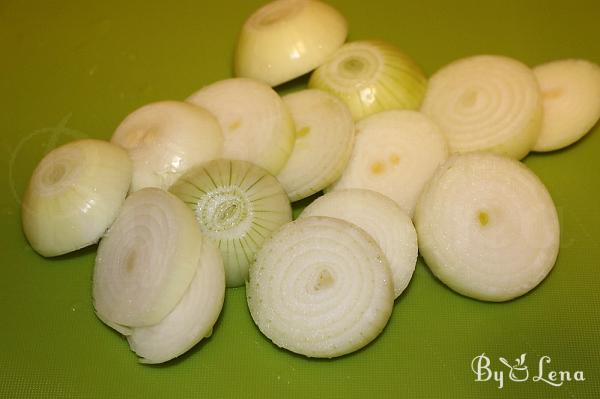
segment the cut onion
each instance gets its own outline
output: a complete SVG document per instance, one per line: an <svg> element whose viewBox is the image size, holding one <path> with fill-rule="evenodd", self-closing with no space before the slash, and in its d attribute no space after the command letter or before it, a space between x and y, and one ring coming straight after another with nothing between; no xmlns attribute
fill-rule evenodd
<svg viewBox="0 0 600 399"><path fill-rule="evenodd" d="M312 75L309 82L309 87L328 91L344 100L349 107L355 120L389 109L416 109L420 107L426 89L427 79L416 63L407 55L393 45L379 41L358 41L345 44L324 64L317 69Z"/></svg>
<svg viewBox="0 0 600 399"><path fill-rule="evenodd" d="M587 60L568 59L551 62L535 67L533 71L540 85L543 101L543 118L541 132L533 149L535 151L551 151L566 147L577 141L590 131L600 118L600 66Z"/></svg>
<svg viewBox="0 0 600 399"><path fill-rule="evenodd" d="M300 218L315 216L325 216L342 219L358 226L370 235L380 247L388 260L392 274L395 294L396 299L409 284L415 268L418 251L416 231L410 218L393 200L375 191L360 189L347 189L330 192L316 199L301 213Z"/></svg>
<svg viewBox="0 0 600 399"><path fill-rule="evenodd" d="M426 95L421 110L439 124L449 143L451 153L462 153L476 151L488 151L520 160L527 155L539 137L542 118L542 105L539 87L535 77L530 68L518 61L504 56L480 55L457 60L437 71L430 79Z"/></svg>
<svg viewBox="0 0 600 399"><path fill-rule="evenodd" d="M295 137L295 127L290 114L280 97L272 88L265 84L251 79L241 78L236 78L219 81L203 88L188 98L189 102L205 108L215 115L220 123L225 140L222 158L248 161L258 165L275 175L282 169L291 153Z"/></svg>
<svg viewBox="0 0 600 399"><path fill-rule="evenodd" d="M213 242L205 239L202 244L203 248L195 276L182 299L172 311L162 320L157 324L152 326L135 328L127 338L131 349L141 357L140 362L153 364L166 362L186 352L204 338L211 335L213 326L217 320L222 308L225 294L225 278L221 253Z"/></svg>
<svg viewBox="0 0 600 399"><path fill-rule="evenodd" d="M358 350L376 338L385 326L391 314L394 298L392 278L387 260L379 247L368 234L351 223L338 219L323 217L307 217L285 225L263 246L250 270L250 277L246 287L248 305L253 319L263 334L280 347L310 357L336 357Z"/></svg>
<svg viewBox="0 0 600 399"><path fill-rule="evenodd" d="M276 229L291 220L291 207L285 191L276 179L263 169L246 161L216 160L193 168L179 179L169 190L185 202L194 212L198 223L203 233L217 242L223 256L228 287L242 286L247 278L249 265L253 262L257 251Z"/></svg>
<svg viewBox="0 0 600 399"><path fill-rule="evenodd" d="M216 118L204 109L187 103L174 101L164 101L143 106L132 113L118 126L110 141L126 149L133 162L133 175L131 191L135 191L145 187L155 187L166 189L184 172L196 164L219 158L223 150L223 136Z"/></svg>
<svg viewBox="0 0 600 399"><path fill-rule="evenodd" d="M265 5L253 13L244 24L237 43L234 66L236 76L252 78L263 81L272 86L286 82L311 71L320 65L344 43L347 33L347 24L345 18L333 7L323 2L312 0L276 0Z"/></svg>
<svg viewBox="0 0 600 399"><path fill-rule="evenodd" d="M22 209L22 221L24 233L33 249L43 256L55 256L67 253L96 243L115 219L128 191L131 179L132 167L126 152L117 146L104 141L88 139L71 142L57 148L46 155L35 169L23 198Z"/></svg>
<svg viewBox="0 0 600 399"><path fill-rule="evenodd" d="M335 96L319 90L303 90L282 97L291 113L297 129L295 144L291 155L282 171L277 176L288 195L291 201L297 201L313 194L328 186L340 177L350 157L354 140L354 124L348 107Z"/></svg>
<svg viewBox="0 0 600 399"><path fill-rule="evenodd" d="M349 188L361 188L374 190L390 197L406 212L412 216L419 194L438 166L446 160L448 153L446 141L438 126L428 118L417 111L401 110L392 110L376 114L359 121L356 126L356 139L351 157L340 179L330 187L330 190Z"/></svg>
<svg viewBox="0 0 600 399"><path fill-rule="evenodd" d="M154 188L145 188L135 192L126 199L119 215L99 245L93 276L93 291L94 305L100 319L107 321L113 326L138 327L155 325L171 312L183 296L194 277L202 249L203 238L192 213L186 205L173 195L165 191Z"/></svg>
<svg viewBox="0 0 600 399"><path fill-rule="evenodd" d="M557 257L559 246L559 224L556 209L546 188L534 173L515 160L488 153L473 153L451 157L437 172L421 195L415 215L415 223L418 234L420 252L433 273L450 288L464 295L487 301L506 301L524 294L538 285L551 270Z"/></svg>

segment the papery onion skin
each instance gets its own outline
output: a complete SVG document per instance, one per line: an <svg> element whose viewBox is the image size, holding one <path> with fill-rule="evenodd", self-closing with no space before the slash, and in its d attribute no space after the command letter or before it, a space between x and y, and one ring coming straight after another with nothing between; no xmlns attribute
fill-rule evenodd
<svg viewBox="0 0 600 399"><path fill-rule="evenodd" d="M40 254L47 257L61 255L96 243L115 219L128 191L132 173L132 165L125 151L117 146L104 141L92 139L83 139L66 144L53 150L42 159L33 174L23 198L22 209L22 222L24 234L32 247Z"/></svg>

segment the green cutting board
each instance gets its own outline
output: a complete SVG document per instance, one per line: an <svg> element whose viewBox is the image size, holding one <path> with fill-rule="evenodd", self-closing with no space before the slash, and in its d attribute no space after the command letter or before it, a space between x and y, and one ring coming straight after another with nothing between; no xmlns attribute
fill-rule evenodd
<svg viewBox="0 0 600 399"><path fill-rule="evenodd" d="M312 360L278 349L265 338L253 324L246 307L243 288L228 290L225 306L212 337L175 361L157 367L138 364L126 341L95 318L91 303L91 277L96 247L54 259L40 258L27 244L20 227L20 199L32 170L43 154L62 143L81 137L109 138L117 125L129 112L146 103L166 99L183 99L203 85L231 76L231 56L241 23L261 2L228 0L140 1L34 1L0 0L0 229L0 398L135 398L139 397L208 398L317 398L528 398L600 398L600 127L576 144L556 153L528 156L525 161L547 185L559 211L562 237L559 259L549 277L534 292L507 303L484 303L457 295L434 278L420 260L408 290L398 299L389 324L381 336L364 350L335 360ZM512 56L532 66L555 58L580 57L600 63L599 25L600 3L596 0L548 1L444 1L335 0L331 2L348 17L351 39L380 38L396 44L414 57L429 75L453 59L473 54L490 53ZM552 360L542 371L580 371L586 381L567 381L557 387L533 378L544 355ZM490 370L503 371L504 382L478 381L472 369L473 359L483 353L490 358ZM512 381L499 356L512 363L524 352L530 375L526 382Z"/></svg>

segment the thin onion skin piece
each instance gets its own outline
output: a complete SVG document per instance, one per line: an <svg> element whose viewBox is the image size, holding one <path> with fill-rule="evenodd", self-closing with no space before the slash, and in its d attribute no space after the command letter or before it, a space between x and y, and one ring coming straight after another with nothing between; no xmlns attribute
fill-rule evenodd
<svg viewBox="0 0 600 399"><path fill-rule="evenodd" d="M295 127L290 113L278 94L267 84L253 79L243 78L233 78L218 81L202 88L190 96L187 101L206 109L216 117L221 127L224 138L223 152L221 158L247 161L259 165L273 175L277 175L284 166L291 154L295 138Z"/></svg>
<svg viewBox="0 0 600 399"><path fill-rule="evenodd" d="M375 114L363 119L356 124L356 137L352 154L340 179L327 188L327 192L343 189L354 188L369 189L384 194L396 202L411 218L420 193L436 169L448 158L448 146L439 126L426 116L416 111L408 110L390 110Z"/></svg>
<svg viewBox="0 0 600 399"><path fill-rule="evenodd" d="M263 81L270 85L275 86L293 79L311 71L320 65L344 43L347 33L347 21L335 8L321 1L309 0L278 0L270 2L253 13L245 22L239 36L234 58L234 68L236 76L251 78Z"/></svg>
<svg viewBox="0 0 600 399"><path fill-rule="evenodd" d="M434 274L448 286L460 294L485 301L506 301L522 295L536 287L547 275L554 266L559 250L560 228L556 209L546 188L536 175L520 162L489 153L470 153L451 157L445 164L440 167L421 195L415 215L415 221L419 242L419 251Z"/></svg>
<svg viewBox="0 0 600 399"><path fill-rule="evenodd" d="M515 159L522 159L530 152L540 133L542 118L542 101L538 83L531 69L519 61L508 57L495 55L477 55L457 60L443 67L431 76L421 111L432 119L440 126L448 141L451 153L462 153L478 151L488 151Z"/></svg>
<svg viewBox="0 0 600 399"><path fill-rule="evenodd" d="M320 89L331 93L341 98L349 107L355 120L359 120L370 115L383 111L393 109L418 109L421 105L427 86L427 78L415 61L395 46L386 42L374 40L366 40L346 43L324 64L315 70L311 76L308 84L309 88Z"/></svg>
<svg viewBox="0 0 600 399"><path fill-rule="evenodd" d="M219 159L194 167L184 175L170 188L170 192L181 198L194 213L196 220L205 236L217 242L223 256L228 287L235 287L243 285L247 278L249 265L253 262L257 251L275 230L292 219L291 205L285 192L277 179L262 168L247 161Z"/></svg>
<svg viewBox="0 0 600 399"><path fill-rule="evenodd" d="M600 66L590 61L581 59L565 59L551 62L534 67L533 71L539 83L542 94L544 111L541 132L534 146L532 151L544 152L557 150L568 146L579 140L589 132L600 118Z"/></svg>
<svg viewBox="0 0 600 399"><path fill-rule="evenodd" d="M125 201L118 217L99 244L94 270L92 292L95 310L99 318L119 331L126 333L130 327L143 327L157 324L175 307L185 293L195 274L202 249L203 236L195 221L194 215L185 204L172 194L156 188L145 188L132 193Z"/></svg>
<svg viewBox="0 0 600 399"><path fill-rule="evenodd" d="M300 200L318 192L331 184L340 177L351 155L354 141L354 125L351 114L347 106L338 98L324 91L310 89L300 91L286 95L282 98L292 114L297 130L294 148L291 155L283 169L277 176L292 202Z"/></svg>
<svg viewBox="0 0 600 399"><path fill-rule="evenodd" d="M383 251L389 263L393 278L395 298L398 298L408 285L414 272L418 254L417 235L411 219L392 199L375 191L363 189L345 189L330 192L318 198L305 208L299 218L314 216L324 216L342 219L356 225L361 228L371 236Z"/></svg>
<svg viewBox="0 0 600 399"><path fill-rule="evenodd" d="M376 338L384 328L391 314L394 298L392 278L387 260L379 247L366 232L354 225L339 219L323 217L307 217L284 225L261 249L254 264L250 268L249 280L246 285L247 301L252 318L263 334L280 347L310 357L337 357L360 349Z"/></svg>
<svg viewBox="0 0 600 399"><path fill-rule="evenodd" d="M224 138L219 124L215 117L203 108L188 103L176 101L163 101L145 105L129 114L116 129L111 139L112 142L126 149L133 163L133 174L131 192L146 187L158 187L166 190L182 174L194 165L212 160L220 157L223 151Z"/></svg>
<svg viewBox="0 0 600 399"><path fill-rule="evenodd" d="M22 222L24 234L32 247L40 254L47 257L61 255L96 243L115 219L128 191L132 173L132 165L125 151L116 146L102 140L86 139L72 142L57 148L46 155L35 169L23 198L22 209Z"/></svg>
<svg viewBox="0 0 600 399"><path fill-rule="evenodd" d="M204 338L210 336L223 306L225 291L225 277L221 252L211 240L203 240L203 249L194 278L180 302L167 316L156 325L145 327L135 328L127 338L131 348L140 358L140 363L154 364L166 362L185 353Z"/></svg>

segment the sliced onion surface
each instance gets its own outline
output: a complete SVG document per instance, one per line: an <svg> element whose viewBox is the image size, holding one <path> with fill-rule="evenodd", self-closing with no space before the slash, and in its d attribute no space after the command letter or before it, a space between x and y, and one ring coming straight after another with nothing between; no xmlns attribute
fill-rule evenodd
<svg viewBox="0 0 600 399"><path fill-rule="evenodd" d="M536 151L551 151L566 147L580 139L591 130L600 118L600 66L587 60L575 59L565 59L551 62L534 67L533 71L540 85L543 101L543 117L541 133L532 150Z"/></svg>
<svg viewBox="0 0 600 399"><path fill-rule="evenodd" d="M350 157L354 140L354 124L348 107L335 96L319 90L303 90L282 97L291 113L296 126L296 138L294 147L291 155L282 171L277 176L292 202L309 196L325 188L340 177Z"/></svg>
<svg viewBox="0 0 600 399"><path fill-rule="evenodd" d="M146 105L138 109L125 118L113 134L111 141L126 149L133 163L133 175L131 192L146 187L155 187L166 189L184 172L194 165L218 158L222 155L224 139L218 122L214 116L204 109L187 103L174 101L164 101Z"/></svg>
<svg viewBox="0 0 600 399"><path fill-rule="evenodd" d="M330 192L316 199L301 213L300 218L315 216L325 216L342 219L358 226L370 235L380 247L388 260L392 274L393 280L395 297L397 298L404 290L408 286L415 268L418 252L416 231L410 218L394 201L384 195L374 191L361 189L344 189Z"/></svg>
<svg viewBox="0 0 600 399"><path fill-rule="evenodd" d="M198 223L203 233L217 242L224 259L227 286L232 287L243 285L247 278L249 265L253 262L257 251L273 232L292 218L290 202L280 183L271 175L263 169L247 161L216 160L193 168L184 175L171 187L170 191L185 202L194 212Z"/></svg>
<svg viewBox="0 0 600 399"><path fill-rule="evenodd" d="M416 109L420 107L427 85L427 79L417 64L407 55L393 45L380 41L369 40L346 43L324 64L317 69L311 76L308 87L328 91L344 100L349 107L355 120L361 119L369 115L389 109Z"/></svg>
<svg viewBox="0 0 600 399"><path fill-rule="evenodd" d="M321 1L309 0L278 0L268 3L253 13L244 24L238 40L235 55L234 69L237 76L252 78L263 81L272 86L291 80L316 68L320 65L344 43L347 33L347 24L345 19L335 8Z"/></svg>
<svg viewBox="0 0 600 399"><path fill-rule="evenodd" d="M224 147L222 158L248 161L259 165L275 176L282 169L290 155L294 144L295 136L295 127L290 114L280 97L271 87L264 83L255 80L243 78L234 78L216 82L201 89L189 97L187 101L205 108L218 118L224 137Z"/></svg>
<svg viewBox="0 0 600 399"><path fill-rule="evenodd" d="M133 193L126 199L119 215L99 245L93 276L93 291L94 305L100 319L108 321L111 326L139 327L157 324L174 309L185 293L195 274L202 249L203 236L195 221L193 214L186 205L172 194L156 188L144 188Z"/></svg>
<svg viewBox="0 0 600 399"><path fill-rule="evenodd" d="M464 295L487 301L505 301L522 295L534 288L543 280L553 267L557 257L559 246L559 224L556 210L548 191L538 177L525 166L515 160L488 153L473 153L452 157L438 170L422 194L415 215L415 223L418 235L420 252L433 273L450 288Z"/></svg>
<svg viewBox="0 0 600 399"><path fill-rule="evenodd" d="M438 123L448 140L451 152L460 153L475 151L489 151L516 159L521 159L527 155L537 140L540 133L542 117L542 104L539 86L533 73L530 68L518 61L508 57L491 55L480 55L465 58L455 61L437 71L429 80L429 84L421 110Z"/></svg>
<svg viewBox="0 0 600 399"><path fill-rule="evenodd" d="M351 157L340 179L331 186L331 190L350 188L362 188L377 191L391 198L406 212L412 216L419 194L438 166L446 160L448 153L446 141L438 126L428 118L417 111L401 110L390 110L373 115L358 122L356 126L356 139Z"/></svg>
<svg viewBox="0 0 600 399"><path fill-rule="evenodd" d="M352 224L339 219L323 217L306 217L285 225L263 246L250 270L249 281L246 286L248 304L252 317L261 331L278 346L309 357L336 357L358 350L376 338L385 326L391 314L394 298L392 277L387 260L379 247L366 232Z"/></svg>
<svg viewBox="0 0 600 399"><path fill-rule="evenodd" d="M32 247L42 256L56 256L79 249L97 242L117 216L129 188L132 171L132 166L126 152L117 146L101 140L86 139L75 141L54 149L43 158L34 171L23 199L22 208L22 221L24 233Z"/></svg>
<svg viewBox="0 0 600 399"><path fill-rule="evenodd" d="M215 244L209 240L205 240L202 244L203 248L194 278L185 294L174 309L162 320L157 324L152 326L135 328L127 338L131 349L141 357L140 362L145 363L161 363L172 359L186 352L204 338L210 336L223 306L225 291L225 279L222 256Z"/></svg>

